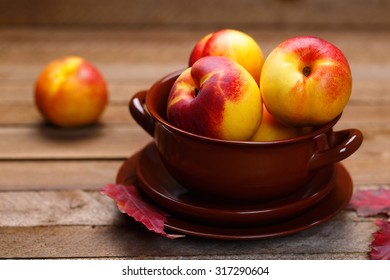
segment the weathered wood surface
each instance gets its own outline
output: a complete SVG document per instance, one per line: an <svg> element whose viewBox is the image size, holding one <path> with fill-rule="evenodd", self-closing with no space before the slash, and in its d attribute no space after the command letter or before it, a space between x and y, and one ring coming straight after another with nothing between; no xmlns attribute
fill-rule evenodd
<svg viewBox="0 0 390 280"><path fill-rule="evenodd" d="M112 29L94 29L50 28L7 27L0 29L0 258L195 258L330 259L367 259L374 227L373 218L361 218L349 210L344 210L336 217L323 225L289 236L265 240L241 242L235 241L219 241L188 237L176 240L169 240L151 233L120 213L112 201L98 192L105 184L114 182L116 173L123 160L147 144L152 139L133 121L128 112L127 104L133 93L147 88L157 79L173 71L186 66L188 55L195 41L210 30L169 30L165 31ZM362 130L365 140L358 152L343 162L354 180L355 188L390 188L390 82L390 59L388 55L390 33L385 31L334 31L319 30L306 33L323 37L340 47L350 61L354 78L352 97L336 129L355 128ZM53 58L70 54L84 56L97 65L106 78L110 88L110 103L99 124L81 129L67 130L59 129L44 123L34 107L32 94L35 80L43 66ZM265 54L284 39L302 33L297 31L261 30L247 28L248 32L261 44Z"/></svg>
<svg viewBox="0 0 390 280"><path fill-rule="evenodd" d="M282 27L307 28L308 26L318 28L388 28L390 24L388 13L390 9L390 3L386 1L374 0L369 1L361 0L330 0L326 1L316 0L307 1L303 0L200 0L196 1L188 0L175 1L169 0L134 0L130 1L122 0L101 1L87 0L82 1L72 0L58 0L54 3L49 0L40 0L38 5L35 1L21 0L17 1L9 0L2 0L0 4L0 24L29 24L42 25L46 24L65 25L82 25L91 26L102 25L139 27L144 26L162 28L201 28L207 26L222 27L234 24L238 26Z"/></svg>

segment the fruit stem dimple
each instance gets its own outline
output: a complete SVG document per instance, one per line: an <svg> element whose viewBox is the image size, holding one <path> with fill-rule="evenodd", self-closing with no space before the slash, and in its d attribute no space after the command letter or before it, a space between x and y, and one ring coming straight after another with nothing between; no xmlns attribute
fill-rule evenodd
<svg viewBox="0 0 390 280"><path fill-rule="evenodd" d="M308 77L310 75L311 71L310 67L309 66L305 66L302 71L305 76Z"/></svg>
<svg viewBox="0 0 390 280"><path fill-rule="evenodd" d="M199 89L197 88L195 88L194 92L194 96L197 97L199 93Z"/></svg>

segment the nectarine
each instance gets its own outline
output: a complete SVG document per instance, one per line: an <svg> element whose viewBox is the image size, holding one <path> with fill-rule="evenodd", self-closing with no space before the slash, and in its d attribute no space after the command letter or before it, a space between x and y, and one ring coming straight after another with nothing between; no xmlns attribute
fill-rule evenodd
<svg viewBox="0 0 390 280"><path fill-rule="evenodd" d="M206 56L222 56L227 57L235 61L244 67L253 77L257 83L259 83L260 75L264 60L263 54L261 49L257 42L252 37L245 33L234 29L224 29L209 34L200 39L196 44L191 53L189 62L189 66L191 66L199 59Z"/></svg>
<svg viewBox="0 0 390 280"><path fill-rule="evenodd" d="M252 136L252 141L260 142L265 141L271 141L288 139L304 135L312 131L312 127L307 127L301 128L289 126L282 124L269 113L265 106L263 108L263 114L261 123L257 131L253 137Z"/></svg>
<svg viewBox="0 0 390 280"><path fill-rule="evenodd" d="M80 57L71 56L57 59L49 63L43 70L36 81L35 90L35 102L40 112L45 119L58 126L65 127L76 127L91 124L97 121L104 109L108 101L108 92L106 83L103 77L95 67L87 61Z"/></svg>
<svg viewBox="0 0 390 280"><path fill-rule="evenodd" d="M209 56L200 59L178 77L173 86L168 97L167 112L168 120L174 125L183 130L204 136L221 139L230 140L249 140L256 131L260 123L262 115L262 102L259 88L256 82L246 69L234 61L225 57L215 56Z"/></svg>
<svg viewBox="0 0 390 280"><path fill-rule="evenodd" d="M285 41L276 47L268 56L263 66L260 82L260 88L265 105L271 114L280 121L286 124L294 126L316 126L329 122L341 113L346 105L351 95L352 83L351 71L347 59L337 47L321 38L306 36L299 36Z"/></svg>

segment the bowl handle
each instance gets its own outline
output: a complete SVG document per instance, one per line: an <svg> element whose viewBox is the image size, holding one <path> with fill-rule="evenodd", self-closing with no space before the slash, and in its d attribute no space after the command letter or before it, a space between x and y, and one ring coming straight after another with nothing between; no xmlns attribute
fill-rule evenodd
<svg viewBox="0 0 390 280"><path fill-rule="evenodd" d="M131 114L137 123L149 134L153 137L154 137L154 121L152 117L149 113L145 108L145 103L146 95L147 91L141 91L137 93L136 93L131 99L129 103L129 110Z"/></svg>
<svg viewBox="0 0 390 280"><path fill-rule="evenodd" d="M348 157L354 153L360 146L362 144L363 138L361 131L354 129L347 129L335 132L334 133L334 140L332 146L326 149L316 152L311 158L309 164L309 169L312 170L317 169L326 165L334 163L342 160Z"/></svg>

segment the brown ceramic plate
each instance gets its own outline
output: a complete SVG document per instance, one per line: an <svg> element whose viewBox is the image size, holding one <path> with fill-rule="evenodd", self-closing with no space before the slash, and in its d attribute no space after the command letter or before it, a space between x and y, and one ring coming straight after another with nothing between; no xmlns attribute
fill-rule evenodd
<svg viewBox="0 0 390 280"><path fill-rule="evenodd" d="M351 197L353 188L351 178L346 169L340 164L336 164L335 188L323 199L317 204L309 210L291 219L276 224L243 228L232 228L213 226L209 226L192 223L182 219L172 216L168 217L165 228L174 232L189 235L206 238L229 240L252 240L283 236L299 232L321 224L329 220L346 207Z"/></svg>
<svg viewBox="0 0 390 280"><path fill-rule="evenodd" d="M309 210L288 220L274 224L248 227L228 227L204 225L189 221L177 216L169 216L165 226L167 230L171 230L175 232L199 237L216 239L231 240L246 240L261 239L289 235L321 224L332 218L342 210L348 203L351 197L353 188L351 177L345 168L340 164L336 164L332 181L334 182L334 187L330 193ZM135 167L143 151L134 155L124 162L118 172L116 182L122 184L134 184L136 181Z"/></svg>
<svg viewBox="0 0 390 280"><path fill-rule="evenodd" d="M241 226L250 226L274 223L291 218L305 211L317 203L327 195L335 186L334 178L335 174L333 165L327 168L324 168L317 172L309 183L296 192L282 199L264 202L245 202L229 201L197 195L180 185L168 172L164 167L154 143L147 146L141 153L136 168L136 173L138 181L140 187L152 200L170 213L198 223L234 227Z"/></svg>

